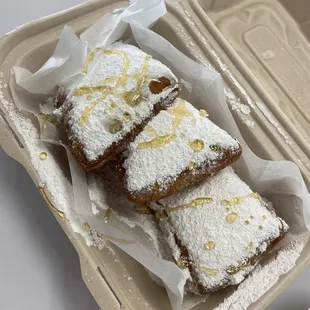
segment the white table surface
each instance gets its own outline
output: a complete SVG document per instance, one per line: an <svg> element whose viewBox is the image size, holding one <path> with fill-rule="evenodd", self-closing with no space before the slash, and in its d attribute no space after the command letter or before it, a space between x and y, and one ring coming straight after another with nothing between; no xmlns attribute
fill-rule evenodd
<svg viewBox="0 0 310 310"><path fill-rule="evenodd" d="M81 279L78 256L70 242L52 215L23 167L10 158L0 149L0 247L0 310L98 310L99 308ZM55 0L49 1L29 0L25 1L17 0L0 0L0 36L25 22L45 16L81 3L81 0ZM310 308L310 266L300 275L270 307L269 310L305 310Z"/></svg>

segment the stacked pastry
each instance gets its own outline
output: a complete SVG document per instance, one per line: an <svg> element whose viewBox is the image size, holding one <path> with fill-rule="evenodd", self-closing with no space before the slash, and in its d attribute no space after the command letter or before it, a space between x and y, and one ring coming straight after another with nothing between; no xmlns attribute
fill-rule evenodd
<svg viewBox="0 0 310 310"><path fill-rule="evenodd" d="M83 68L83 76L76 82L65 87L59 87L55 99L55 114L64 125L72 152L78 163L87 171L97 169L109 161L115 167L124 183L128 199L135 202L147 204L153 211L166 238L176 263L188 273L188 289L195 294L205 294L233 284L239 284L253 268L259 257L282 238L288 229L286 223L269 210L259 195L251 190L235 173L229 166L241 156L242 150L238 142L208 119L206 111L197 109L188 102L178 97L179 89L177 77L164 65L136 47L118 42L105 49L96 49L89 55Z"/></svg>

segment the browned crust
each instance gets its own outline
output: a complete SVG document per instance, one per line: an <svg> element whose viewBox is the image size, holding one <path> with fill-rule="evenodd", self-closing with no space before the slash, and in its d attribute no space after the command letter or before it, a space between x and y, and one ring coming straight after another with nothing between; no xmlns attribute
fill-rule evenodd
<svg viewBox="0 0 310 310"><path fill-rule="evenodd" d="M208 177L209 177L220 171L234 162L239 159L242 153L242 149L240 145L236 149L232 150L227 150L223 152L221 158L217 159L212 162L206 162L199 166L193 169L188 168L181 173L175 180L171 182L167 182L164 189L159 188L159 190L155 191L153 189L155 185L154 183L152 188L150 188L139 191L133 192L129 191L126 187L127 194L127 198L131 201L139 203L157 201L163 198L171 195L176 192L181 190L186 187L194 185L199 183ZM121 176L125 173L120 168ZM125 177L125 188L126 186L126 175ZM118 163L118 168L122 167Z"/></svg>
<svg viewBox="0 0 310 310"><path fill-rule="evenodd" d="M80 142L73 138L73 134L65 118L64 122L65 124L65 128L68 138L68 144L71 151L74 157L79 164L87 171L89 171L97 169L104 165L107 161L111 160L119 153L125 150L128 144L133 141L136 136L142 131L144 127L153 116L157 115L160 111L168 108L178 96L180 92L179 88L175 87L170 93L167 97L163 99L159 102L154 105L151 116L145 119L139 124L134 127L131 131L122 137L122 139L114 143L104 151L105 152L94 161L89 161L86 157L83 151L83 146ZM64 96L59 96L59 100L62 103L56 102L56 106L60 106L65 102Z"/></svg>
<svg viewBox="0 0 310 310"><path fill-rule="evenodd" d="M206 287L201 284L197 273L194 268L194 265L190 259L190 255L187 248L183 245L175 232L174 234L175 241L178 246L180 250L180 257L185 267L187 267L191 275L192 279L188 284L189 291L197 295L202 295L212 293L225 288L233 284L229 278L223 279L222 284L217 286L210 287ZM273 248L277 243L283 239L288 230L285 230L283 222L280 218L281 223L282 227L281 227L279 235L277 238L263 241L262 243L267 242L268 246L265 252L267 252ZM258 251L252 256L247 258L247 266L254 266L257 262L264 252ZM160 223L161 217L156 216L157 221ZM173 227L168 217L166 220L169 221L171 227Z"/></svg>

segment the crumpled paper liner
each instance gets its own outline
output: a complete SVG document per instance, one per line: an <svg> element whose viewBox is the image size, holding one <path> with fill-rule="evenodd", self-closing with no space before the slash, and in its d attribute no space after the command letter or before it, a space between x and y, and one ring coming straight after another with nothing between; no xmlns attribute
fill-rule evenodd
<svg viewBox="0 0 310 310"><path fill-rule="evenodd" d="M258 158L247 146L241 135L226 103L221 77L218 73L194 62L179 51L171 44L162 37L146 28L167 12L163 0L131 1L130 7L124 9L120 9L106 15L82 34L79 39L69 27L65 27L54 52L51 58L34 74L23 68L13 67L11 77L10 86L15 103L19 108L32 113L38 117L41 130L41 139L46 142L61 145L66 148L70 167L73 188L74 206L69 210L64 210L68 219L77 227L77 222L82 228L85 223L94 230L123 250L155 275L162 280L167 290L173 309L189 309L199 302L201 298L184 296L185 274L174 263L158 257L151 248L136 242L139 238L135 231L126 229L126 224L116 219L108 223L98 216L93 214L85 172L80 168L73 158L65 143L65 137L62 130L46 119L48 115L42 115L40 104L47 96L52 94L58 84L64 85L81 76L81 71L88 53L95 48L99 47L103 48L114 42L124 38L125 32L131 33L131 41L135 42L140 48L168 66L174 73L188 87L183 88L181 96L199 108L206 109L210 115L210 119L240 141L243 148L243 157L233 166L255 191L272 201L278 215L284 219L290 226L290 238L297 238L310 228L310 197L298 168L294 163L285 161L268 161ZM80 231L86 238L89 234L81 229Z"/></svg>

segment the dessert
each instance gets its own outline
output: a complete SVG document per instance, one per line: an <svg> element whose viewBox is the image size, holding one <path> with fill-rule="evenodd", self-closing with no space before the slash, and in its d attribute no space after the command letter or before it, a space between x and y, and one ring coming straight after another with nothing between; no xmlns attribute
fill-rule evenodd
<svg viewBox="0 0 310 310"><path fill-rule="evenodd" d="M60 86L55 96L55 104L57 108L54 113L65 126L68 137L70 147L75 158L83 168L89 171L99 167L125 149L127 144L140 132L147 121L163 109L169 107L179 93L178 83L177 79L168 67L151 57L135 46L117 42L104 49L96 49L89 54L83 67L83 75L77 81L66 86Z"/></svg>
<svg viewBox="0 0 310 310"><path fill-rule="evenodd" d="M188 269L192 278L188 282L188 289L195 294L205 294L231 285L240 283L253 268L261 255L283 238L288 227L284 221L276 216L274 212L267 209L266 205L258 194L253 192L237 175L230 166L197 186L187 188L171 196L150 204L151 208L156 211L158 221L171 249L175 260L181 268Z"/></svg>
<svg viewBox="0 0 310 310"><path fill-rule="evenodd" d="M185 100L178 98L168 110L162 111L148 123L144 129L129 146L123 157L125 156L124 163L118 165L122 167L121 172L129 200L137 202L146 202L158 200L188 186L198 183L229 165L241 156L241 146L231 136L208 119L205 111L198 110Z"/></svg>

